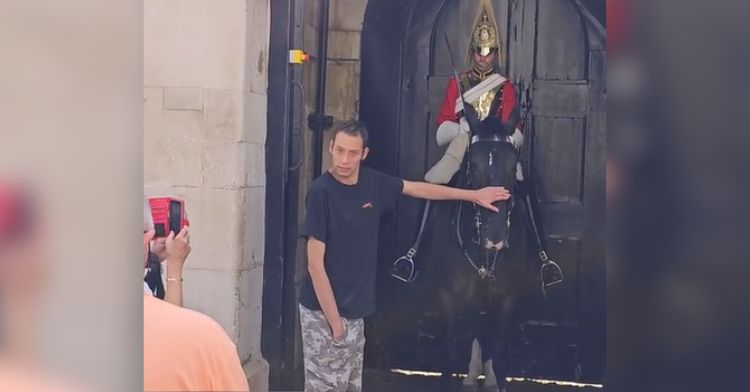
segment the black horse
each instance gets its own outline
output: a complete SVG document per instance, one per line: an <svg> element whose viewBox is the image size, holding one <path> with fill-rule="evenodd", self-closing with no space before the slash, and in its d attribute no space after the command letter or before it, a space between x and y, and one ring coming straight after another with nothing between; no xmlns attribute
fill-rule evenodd
<svg viewBox="0 0 750 392"><path fill-rule="evenodd" d="M452 185L476 190L488 186L503 186L511 192L511 199L494 204L500 211L496 213L467 202L438 202L431 215L430 230L421 247L422 277L433 284L433 292L439 304L439 317L443 325L441 333L444 347L443 370L444 380L456 368L458 359L465 359L467 355L458 355L456 344L456 320L468 320L469 334L479 338L485 360L491 359L499 390L503 390L508 367L509 336L519 320L519 302L533 282L534 275L529 265L527 219L523 199L518 193L516 175L519 152L510 135L516 124L504 124L492 117L481 123L471 140L461 171L454 177Z"/></svg>

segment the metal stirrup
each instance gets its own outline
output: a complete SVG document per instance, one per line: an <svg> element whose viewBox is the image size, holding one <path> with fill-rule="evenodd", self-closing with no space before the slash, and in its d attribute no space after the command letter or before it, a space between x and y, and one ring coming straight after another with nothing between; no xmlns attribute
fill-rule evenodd
<svg viewBox="0 0 750 392"><path fill-rule="evenodd" d="M416 255L420 245L429 212L431 201L427 200L426 202L420 227L416 240L405 256L398 258L393 264L390 272L391 276L405 283L410 283L416 280L417 275L413 258Z"/></svg>

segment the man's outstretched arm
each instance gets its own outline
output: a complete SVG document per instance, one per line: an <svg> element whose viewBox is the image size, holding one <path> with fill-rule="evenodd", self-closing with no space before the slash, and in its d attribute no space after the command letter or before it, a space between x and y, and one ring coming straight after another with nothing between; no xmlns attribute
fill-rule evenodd
<svg viewBox="0 0 750 392"><path fill-rule="evenodd" d="M460 200L472 202L478 204L488 209L498 213L498 209L491 204L495 202L510 199L510 193L503 187L487 187L477 190L469 190L421 182L404 181L403 193L409 196L417 198L433 200Z"/></svg>

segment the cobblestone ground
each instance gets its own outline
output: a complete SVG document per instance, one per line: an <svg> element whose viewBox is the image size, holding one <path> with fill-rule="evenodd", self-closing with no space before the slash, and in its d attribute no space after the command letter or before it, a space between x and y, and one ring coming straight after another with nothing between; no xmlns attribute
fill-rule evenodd
<svg viewBox="0 0 750 392"><path fill-rule="evenodd" d="M440 391L440 377L434 377L394 374L390 375L390 381L383 374L375 370L367 369L364 374L364 392L435 392ZM567 391L588 392L601 391L604 389L593 387L570 386L553 384L544 384L536 382L526 381L512 381L507 384L507 392L562 392ZM446 391L476 391L480 392L489 391L486 389L463 389L461 383L460 379L456 379L451 382L450 388Z"/></svg>

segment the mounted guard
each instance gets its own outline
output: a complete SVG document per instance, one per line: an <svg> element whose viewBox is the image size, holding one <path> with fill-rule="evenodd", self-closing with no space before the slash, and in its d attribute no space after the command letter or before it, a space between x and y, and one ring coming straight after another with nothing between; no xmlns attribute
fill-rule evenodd
<svg viewBox="0 0 750 392"><path fill-rule="evenodd" d="M449 79L437 119L436 142L441 146L449 144L443 156L426 174L425 181L437 184L448 184L460 169L471 143L479 136L480 128L513 127L510 140L516 149L520 150L524 140L520 118L520 108L513 83L497 71L501 55L501 41L493 18L488 14L487 9L483 8L472 32L469 52L472 68L460 75L454 70L454 78ZM521 189L527 205L527 209L540 263L540 280L542 284L542 290L563 280L562 271L556 263L548 258L545 248L544 238L533 210L536 206L531 186L524 183L523 169L519 160L516 169L517 189ZM429 212L430 202L428 201L423 212L422 221L417 238L407 254L395 261L390 275L404 282L411 282L417 278L413 258L417 253ZM446 37L446 44L450 47Z"/></svg>

